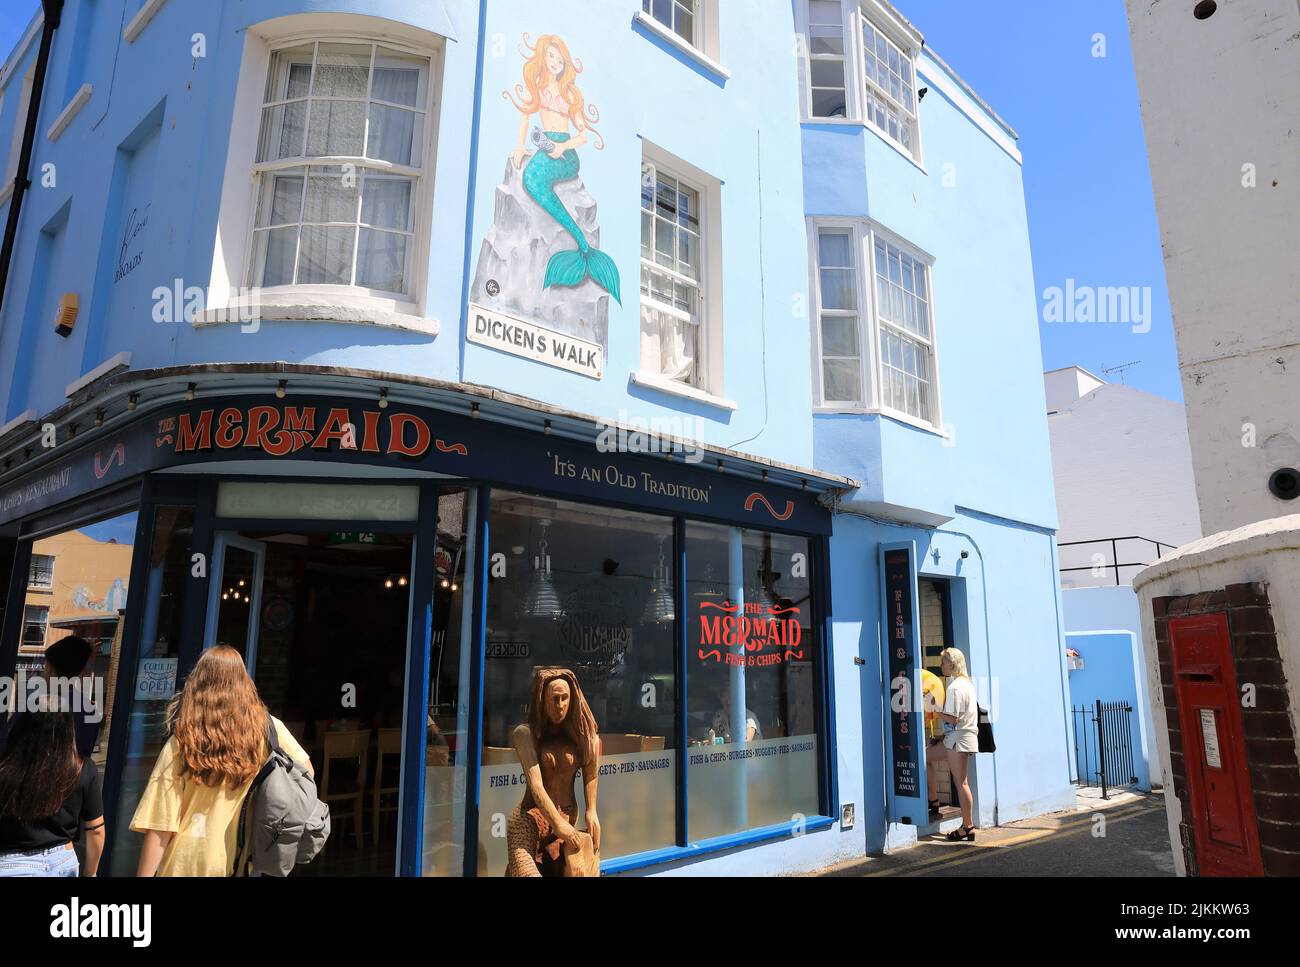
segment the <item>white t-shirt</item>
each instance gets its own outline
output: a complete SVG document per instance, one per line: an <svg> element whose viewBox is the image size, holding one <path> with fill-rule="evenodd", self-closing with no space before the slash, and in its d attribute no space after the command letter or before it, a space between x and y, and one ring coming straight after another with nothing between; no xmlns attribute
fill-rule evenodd
<svg viewBox="0 0 1300 967"><path fill-rule="evenodd" d="M978 735L978 707L975 689L972 681L968 678L959 677L951 680L947 689L943 711L949 715L955 716L958 720L956 724L945 723L945 730L960 734Z"/></svg>

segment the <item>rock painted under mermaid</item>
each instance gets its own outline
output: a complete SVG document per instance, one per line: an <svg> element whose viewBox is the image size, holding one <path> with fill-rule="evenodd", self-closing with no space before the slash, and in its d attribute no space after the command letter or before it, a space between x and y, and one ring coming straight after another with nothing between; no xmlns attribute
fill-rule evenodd
<svg viewBox="0 0 1300 967"><path fill-rule="evenodd" d="M523 183L528 194L576 240L578 250L557 252L549 260L543 286L549 288L554 286L577 287L589 277L621 304L620 277L616 264L609 256L590 246L578 224L560 200L555 190L555 185L578 178L581 164L575 151L568 148L558 160L540 148L534 154L524 170ZM571 140L568 133L546 132L546 137L557 146Z"/></svg>

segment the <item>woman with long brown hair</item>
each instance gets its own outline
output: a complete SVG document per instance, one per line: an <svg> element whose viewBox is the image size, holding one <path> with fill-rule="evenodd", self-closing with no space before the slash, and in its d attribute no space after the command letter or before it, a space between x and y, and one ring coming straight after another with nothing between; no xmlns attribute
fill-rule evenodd
<svg viewBox="0 0 1300 967"><path fill-rule="evenodd" d="M172 700L167 712L170 738L160 755L129 827L145 836L138 867L139 876L230 876L235 858L240 808L254 777L271 754L267 739L268 713L238 651L222 643L204 652L190 673L183 688ZM310 770L309 757L282 722L271 717L281 749Z"/></svg>
<svg viewBox="0 0 1300 967"><path fill-rule="evenodd" d="M85 835L85 875L95 876L105 839L101 778L93 759L78 756L73 713L66 711L34 711L15 717L4 754L0 758L0 877L49 876L76 877L79 866L74 844Z"/></svg>
<svg viewBox="0 0 1300 967"><path fill-rule="evenodd" d="M512 741L524 772L526 787L522 800L509 817L507 831L508 860L506 875L528 877L571 874L575 869L585 874L597 873L601 834L597 810L597 787L600 745L597 724L572 670L542 667L534 672L528 722L515 728ZM577 809L574 785L578 769L582 771L587 831L576 829Z"/></svg>

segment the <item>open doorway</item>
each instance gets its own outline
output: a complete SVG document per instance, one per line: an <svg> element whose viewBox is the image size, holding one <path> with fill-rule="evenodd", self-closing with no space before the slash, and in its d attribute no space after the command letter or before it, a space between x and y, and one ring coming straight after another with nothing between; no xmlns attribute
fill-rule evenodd
<svg viewBox="0 0 1300 967"><path fill-rule="evenodd" d="M945 648L957 646L954 640L950 581L920 576L918 580L918 606L922 667L942 681L941 656ZM960 810L957 792L946 760L941 755L926 767L936 770L936 790L942 815L947 816L951 810ZM927 716L925 722L928 743L943 736L942 726L937 717Z"/></svg>
<svg viewBox="0 0 1300 967"><path fill-rule="evenodd" d="M331 805L332 833L321 855L294 875L390 876L395 872L404 693L413 539L411 534L343 532L306 533L244 530L217 534L205 644L228 643L243 653L261 695L273 715L281 719L311 757L320 797Z"/></svg>

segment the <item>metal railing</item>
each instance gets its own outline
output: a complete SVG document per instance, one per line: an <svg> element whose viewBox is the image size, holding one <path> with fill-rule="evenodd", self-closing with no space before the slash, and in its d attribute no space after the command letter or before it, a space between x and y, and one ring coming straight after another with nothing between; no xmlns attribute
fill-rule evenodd
<svg viewBox="0 0 1300 967"><path fill-rule="evenodd" d="M1096 545L1110 545L1110 563L1097 564L1096 562L1083 566L1058 568L1061 574L1085 571L1089 571L1100 577L1107 571L1113 570L1115 575L1115 586L1123 586L1121 568L1146 567L1155 561L1150 560L1119 563L1118 544L1128 542L1137 542L1155 547L1155 560L1161 559L1164 550L1174 550L1176 546L1140 536L1129 536L1057 543L1058 549Z"/></svg>
<svg viewBox="0 0 1300 967"><path fill-rule="evenodd" d="M1132 706L1126 701L1104 703L1097 699L1094 704L1072 707L1075 723L1075 749L1078 785L1100 785L1103 799L1109 799L1109 790L1114 787L1136 785L1138 781L1134 767L1131 724Z"/></svg>

